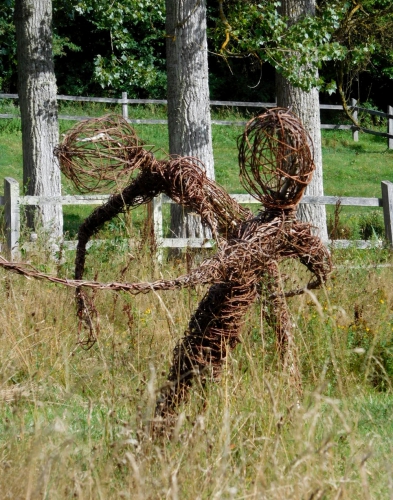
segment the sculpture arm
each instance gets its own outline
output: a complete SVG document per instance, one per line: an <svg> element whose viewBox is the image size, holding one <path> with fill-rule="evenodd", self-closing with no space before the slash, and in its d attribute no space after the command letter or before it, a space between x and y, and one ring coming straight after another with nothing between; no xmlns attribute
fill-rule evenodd
<svg viewBox="0 0 393 500"><path fill-rule="evenodd" d="M91 237L101 229L105 223L109 221L119 214L124 212L128 208L133 208L149 202L156 196L162 192L162 186L160 186L160 178L148 172L142 172L139 176L132 181L122 192L112 196L106 203L101 206L96 208L84 221L80 227L78 233L78 243L76 252L75 267L75 279L82 279L84 270L86 254L86 247Z"/></svg>
<svg viewBox="0 0 393 500"><path fill-rule="evenodd" d="M178 203L193 210L201 216L201 220L212 230L214 237L218 238L218 233L228 238L238 228L242 221L250 217L251 213L248 209L244 209L226 193L224 189L207 177L194 158L180 158L166 162L160 162L154 161L150 164L143 167L138 177L120 193L111 197L108 202L94 210L81 226L78 233L78 242L75 266L75 279L82 279L85 264L86 246L91 237L107 222L127 208L139 206L150 201L160 193L164 193Z"/></svg>
<svg viewBox="0 0 393 500"><path fill-rule="evenodd" d="M299 259L300 261L314 276L310 281L305 288L310 289L318 288L326 282L333 269L330 253L328 249L323 243L319 237L311 234L311 229L310 225L306 223L296 222L290 235L289 246L290 257ZM303 293L304 289L288 292L287 291L286 296L291 296Z"/></svg>

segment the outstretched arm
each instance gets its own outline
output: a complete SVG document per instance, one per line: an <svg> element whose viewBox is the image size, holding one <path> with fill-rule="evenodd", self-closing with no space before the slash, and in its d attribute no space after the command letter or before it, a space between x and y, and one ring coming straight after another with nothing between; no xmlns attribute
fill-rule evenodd
<svg viewBox="0 0 393 500"><path fill-rule="evenodd" d="M111 197L107 203L95 209L92 213L81 225L78 232L78 243L76 252L75 267L75 280L82 280L85 266L87 244L93 234L94 234L108 221L120 213L124 212L129 207L135 207L148 202L163 190L160 184L160 178L150 172L142 171L142 173L128 186L121 192ZM77 313L78 317L88 325L90 332L90 337L94 337L93 332L93 327L92 316L94 316L94 306L90 302L87 296L79 285L76 290Z"/></svg>
<svg viewBox="0 0 393 500"><path fill-rule="evenodd" d="M87 217L80 227L78 233L78 241L75 264L75 279L82 279L83 277L86 253L86 246L91 237L101 229L105 223L109 221L119 214L124 212L127 208L140 206L150 201L163 190L160 184L160 178L157 176L148 172L143 172L135 179L121 192L111 197L108 202L97 208Z"/></svg>
<svg viewBox="0 0 393 500"><path fill-rule="evenodd" d="M189 274L181 276L173 280L157 280L153 282L137 282L133 283L121 282L106 282L60 278L56 276L42 272L38 270L29 264L10 262L0 255L0 267L20 275L27 277L45 281L77 289L85 288L89 289L113 291L122 291L127 292L133 295L144 294L157 290L171 290L190 287L200 284L221 283L225 282L221 273L217 271L216 265L212 259L207 259L197 268Z"/></svg>
<svg viewBox="0 0 393 500"><path fill-rule="evenodd" d="M311 234L310 225L306 223L296 222L293 227L289 243L290 249L294 253L290 256L294 258L298 257L300 261L314 276L305 288L312 289L318 288L327 280L333 269L330 253L319 237ZM293 293L289 292L285 296L296 295L296 290Z"/></svg>

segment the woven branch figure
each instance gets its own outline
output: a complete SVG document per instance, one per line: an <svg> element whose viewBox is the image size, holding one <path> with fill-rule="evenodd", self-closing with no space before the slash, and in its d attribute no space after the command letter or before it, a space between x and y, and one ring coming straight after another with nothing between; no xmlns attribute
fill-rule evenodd
<svg viewBox="0 0 393 500"><path fill-rule="evenodd" d="M289 110L278 108L250 120L238 142L241 181L249 193L261 202L262 207L257 215L242 207L231 198L222 187L207 178L200 162L194 158L172 158L162 161L156 160L151 150L145 149L130 126L119 117L110 116L81 123L68 134L57 151L63 171L76 185L88 191L96 187L98 181L122 183L121 172L126 173L126 185L105 204L95 209L79 228L75 270L75 280L82 280L85 266L86 246L90 238L108 221L121 212L148 202L160 193L164 193L181 205L190 208L201 216L202 223L209 227L217 243L217 252L188 274L172 280L161 280L150 283L123 284L122 289L134 294L147 293L153 290L170 290L202 284L211 285L189 322L185 335L175 347L167 384L160 391L157 399L156 416L168 419L175 414L180 403L186 399L195 376L199 376L203 382L210 376L217 377L229 350L236 348L247 311L263 290L270 302L272 314L267 319L274 325L280 356L292 382L301 394L301 383L291 322L285 298L300 293L305 289L284 293L278 265L285 259L297 259L314 275L305 288L316 288L323 284L331 271L331 260L327 250L318 237L311 234L311 225L296 220L296 209L306 187L311 180L314 168L311 139L297 118ZM79 287L77 291L78 316L89 323L92 313L87 294Z"/></svg>

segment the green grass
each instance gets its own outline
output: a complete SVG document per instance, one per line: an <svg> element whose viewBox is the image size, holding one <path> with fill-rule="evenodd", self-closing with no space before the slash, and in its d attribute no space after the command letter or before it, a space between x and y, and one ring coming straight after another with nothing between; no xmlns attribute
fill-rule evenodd
<svg viewBox="0 0 393 500"><path fill-rule="evenodd" d="M386 149L386 140L373 136L367 136L361 133L359 143L352 142L351 133L346 131L328 131L322 130L325 190L328 195L347 196L380 196L380 180L392 179L393 163L393 151ZM215 164L217 180L232 192L240 192L241 188L238 179L238 170L236 141L242 131L242 127L233 127L213 125L213 137ZM0 130L2 153L0 160L0 169L4 175L13 175L20 181L22 177L21 135L19 131L9 127L11 133L6 129ZM140 136L148 143L165 152L168 152L168 138L167 127L163 125L138 125L134 127ZM61 128L62 134L76 122L61 122Z"/></svg>
<svg viewBox="0 0 393 500"><path fill-rule="evenodd" d="M393 180L393 151L387 149L385 138L361 134L358 143L353 142L351 131L322 130L325 195L377 197L381 196L380 184L382 180ZM216 181L232 193L245 193L244 189L239 182L237 152L237 139L244 128L212 125ZM382 210L362 207L342 207L338 235L347 239L370 238L374 232L378 236L384 236ZM4 177L11 176L22 182L22 166L20 120L0 120L0 143L2 147L2 153L0 157L0 171ZM168 134L166 125L136 125L136 131L147 144L155 146L157 157L165 157L168 150ZM60 102L60 112L64 114L98 116L108 112L120 112L120 106L95 103L80 103ZM65 223L65 230L71 238L75 235L81 222L93 209L87 206L64 207ZM139 118L166 118L166 106L129 106L130 117ZM250 115L248 110L238 111L216 107L212 113L214 118L231 120L248 119ZM15 112L14 102L2 100L1 107L2 112ZM64 134L76 122L60 121L60 133ZM328 222L329 228L333 227L333 218L334 207L327 205ZM74 194L74 188L63 178L63 193ZM140 225L144 215L144 211L136 210L134 214L135 224Z"/></svg>
<svg viewBox="0 0 393 500"><path fill-rule="evenodd" d="M204 392L194 386L191 398L181 409L181 416L173 440L150 435L149 429L156 389L164 381L173 348L185 329L190 315L203 295L204 287L194 291L175 291L134 297L97 292L94 299L100 316L100 333L96 345L88 352L77 346L78 322L74 314L73 291L45 282L38 282L0 272L2 303L0 316L0 489L3 498L86 499L236 498L271 499L391 498L393 435L392 391L393 369L389 360L393 344L393 268L375 268L375 263L393 263L388 250L367 252L352 250L334 253L337 270L325 289L314 292L316 301L305 295L289 300L299 350L305 397L299 403L279 365L272 332L262 319L261 305L256 303L243 327L242 342L228 358L220 380L208 384ZM86 276L106 280L142 280L181 275L187 269L184 261L169 262L157 269L143 246L128 250L109 245L89 251ZM73 255L71 251L60 268L43 259L40 251L25 256L50 272L71 275ZM305 275L296 264L286 266L290 286ZM363 268L341 267L347 260ZM361 312L361 318L355 322L354 308Z"/></svg>
<svg viewBox="0 0 393 500"><path fill-rule="evenodd" d="M14 132L16 133L8 134L4 133L0 135L1 150L0 161L0 171L3 177L12 177L21 182L23 174L22 169L23 160L22 159L22 141L20 132Z"/></svg>
<svg viewBox="0 0 393 500"><path fill-rule="evenodd" d="M322 131L325 191L327 195L376 197L380 195L380 180L392 180L393 164L393 151L387 150L385 139L360 133L360 139L358 143L353 142L351 131ZM240 192L244 191L239 182L236 140L242 132L242 127L233 127L213 125L213 138L215 165L217 181L231 192ZM19 180L22 178L20 120L0 120L0 134L2 149L0 160L0 171L5 175L12 175ZM80 115L99 116L108 112L120 112L120 106L105 105L98 103L73 103L60 101L60 113L72 115ZM163 125L136 125L135 128L140 136L149 144L153 145L164 154L168 149L168 138L167 127ZM129 106L129 116L135 118L166 118L166 106ZM248 119L250 115L219 108L212 112L215 119ZM64 133L76 122L60 121L60 132ZM2 101L2 111L10 112L14 109L12 102Z"/></svg>
<svg viewBox="0 0 393 500"><path fill-rule="evenodd" d="M1 307L0 320L0 490L2 499L190 499L341 499L388 499L392 497L393 411L393 268L377 265L393 265L392 254L388 249L363 251L352 249L332 252L336 270L324 289L288 300L295 329L305 396L300 402L287 382L287 377L278 362L273 333L263 318L264 306L259 302L251 308L242 332L242 343L228 356L221 378L202 389L196 384L187 403L183 405L172 441L149 433L156 389L164 382L174 346L187 327L189 317L204 294L205 288L136 296L96 291L93 298L101 319L97 344L87 352L76 341L87 332L80 330L75 313L73 290L0 272ZM381 179L391 180L392 156L382 141L360 137L360 143L353 145L347 132L323 132L326 194L377 196ZM132 216L113 221L107 231L120 237L88 251L86 277L105 281L141 281L180 276L187 271L187 264L182 258L157 267L142 241L129 249L123 238L139 238L144 213L140 211L138 224ZM237 179L236 138L241 129L213 126L217 178L230 192L241 192ZM21 180L20 135L17 121L0 132L0 171ZM74 252L66 252L62 264L52 262L40 246L23 257L38 268L60 276L72 276ZM166 150L167 134L164 126L140 126L137 132L148 142ZM297 263L283 266L289 288L308 278ZM80 207L71 207L66 218L73 232L83 216ZM367 192L361 191L362 170L372 172L367 178ZM62 132L70 124L61 123Z"/></svg>
<svg viewBox="0 0 393 500"><path fill-rule="evenodd" d="M327 193L338 196L352 196L381 197L380 182L384 180L393 180L393 150L387 150L386 139L361 133L359 143L353 142L349 132L329 131L323 131L323 150L324 172Z"/></svg>

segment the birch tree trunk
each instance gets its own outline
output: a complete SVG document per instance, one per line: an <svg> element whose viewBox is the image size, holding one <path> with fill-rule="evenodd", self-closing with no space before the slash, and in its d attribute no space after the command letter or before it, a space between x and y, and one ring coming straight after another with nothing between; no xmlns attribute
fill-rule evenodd
<svg viewBox="0 0 393 500"><path fill-rule="evenodd" d="M290 84L282 75L276 72L276 85L277 105L281 107L290 107L294 113L298 116L309 133L313 142L314 160L316 167L312 181L308 186L305 194L315 196L323 196L323 174L321 140L320 114L319 109L319 94L318 89L314 88L307 92ZM319 235L324 242L328 242L325 205L318 205L306 204L300 206L298 210L298 216L301 220L309 222L318 229L315 233ZM315 15L315 0L283 0L279 9L280 14L288 17L290 23L295 23L299 17L306 15ZM302 70L307 71L307 66Z"/></svg>
<svg viewBox="0 0 393 500"><path fill-rule="evenodd" d="M171 155L192 156L199 158L205 166L208 177L214 179L214 165L211 132L211 128L206 27L206 0L166 0L166 15L167 88L169 141L169 151ZM175 205L171 205L171 230L177 237L202 237L207 236L203 231L198 217Z"/></svg>
<svg viewBox="0 0 393 500"><path fill-rule="evenodd" d="M23 165L23 182L27 195L61 196L61 181L59 164L53 152L59 141L57 105L56 96L57 91L52 52L52 0L15 0L15 18L17 45L18 75L19 97L22 125ZM33 228L35 220L39 215L39 221L52 240L62 237L63 223L61 205L41 205L35 217L33 210L28 211L28 225Z"/></svg>

